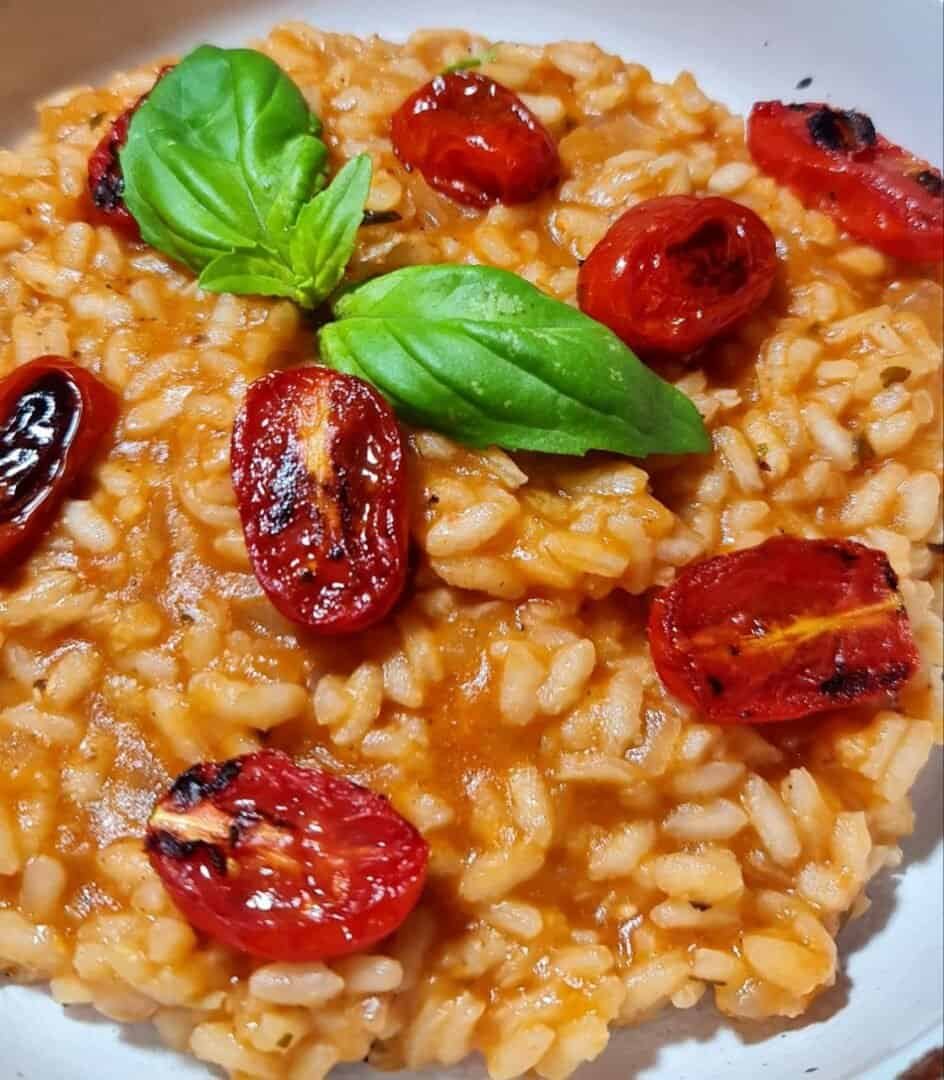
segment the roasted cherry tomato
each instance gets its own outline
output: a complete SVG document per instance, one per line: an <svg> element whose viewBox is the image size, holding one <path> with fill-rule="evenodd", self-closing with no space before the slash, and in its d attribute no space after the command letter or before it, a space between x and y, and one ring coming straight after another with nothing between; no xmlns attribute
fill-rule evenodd
<svg viewBox="0 0 944 1080"><path fill-rule="evenodd" d="M181 775L155 807L148 825L146 844L151 862L176 904L194 927L235 949L273 961L314 961L367 949L397 929L419 900L426 874L428 846L414 827L398 814L386 799L363 787L319 769L299 766L281 751L264 750L222 763L200 763Z"/></svg>
<svg viewBox="0 0 944 1080"><path fill-rule="evenodd" d="M407 169L417 168L431 187L459 203L484 208L495 203L514 204L530 201L557 182L560 175L560 162L556 145L546 129L515 93L480 73L465 71L441 74L415 92L392 116L392 134L394 150Z"/></svg>
<svg viewBox="0 0 944 1080"><path fill-rule="evenodd" d="M721 197L679 196L658 197L638 204L621 216L596 246L578 273L578 299L581 310L610 328L632 348L644 354L682 354L692 352L758 307L772 289L777 263L774 238L768 226L750 209Z"/></svg>
<svg viewBox="0 0 944 1080"><path fill-rule="evenodd" d="M139 238L140 234L137 222L127 209L123 199L124 179L119 158L119 153L127 141L129 126L136 111L147 98L146 94L117 117L90 156L88 166L88 185L95 219L116 229L135 239ZM156 82L160 80L172 67L168 65L159 71Z"/></svg>
<svg viewBox="0 0 944 1080"><path fill-rule="evenodd" d="M92 374L60 357L47 355L19 367L0 382L0 557L24 557L50 526L64 498L114 422L118 403L113 393Z"/></svg>
<svg viewBox="0 0 944 1080"><path fill-rule="evenodd" d="M233 481L253 571L274 605L287 617L323 634L357 631L385 617L403 589L407 565L407 498L403 439L391 408L367 382L321 366L272 373L251 385L234 428L231 457Z"/></svg>
<svg viewBox="0 0 944 1080"><path fill-rule="evenodd" d="M941 172L877 133L870 118L860 112L836 110L822 103L792 104L771 101L754 104L747 125L748 146L755 162L775 179L791 188L806 205L832 215L851 235L885 252L903 259L936 261L944 258L944 191Z"/></svg>
<svg viewBox="0 0 944 1080"><path fill-rule="evenodd" d="M816 712L887 697L897 691L916 670L918 657L894 573L884 553L850 541L778 537L751 548L691 565L653 602L648 631L654 664L665 686L712 722L753 723L796 719Z"/></svg>

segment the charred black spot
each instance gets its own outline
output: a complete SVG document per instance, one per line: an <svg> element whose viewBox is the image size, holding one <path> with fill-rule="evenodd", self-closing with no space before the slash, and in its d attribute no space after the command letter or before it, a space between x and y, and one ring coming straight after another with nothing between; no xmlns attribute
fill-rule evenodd
<svg viewBox="0 0 944 1080"><path fill-rule="evenodd" d="M851 110L834 110L827 106L823 106L810 115L807 120L808 131L816 144L830 150L850 153L863 150L873 145L877 139L877 134L873 123L867 115Z"/></svg>
<svg viewBox="0 0 944 1080"><path fill-rule="evenodd" d="M212 764L202 763L194 766L178 777L170 790L170 796L177 808L183 810L190 809L211 796L223 790L236 779L242 768L240 759L232 759L217 767Z"/></svg>
<svg viewBox="0 0 944 1080"><path fill-rule="evenodd" d="M227 870L226 856L216 845L203 841L182 841L166 830L159 830L148 834L146 844L148 850L178 861L185 861L199 854L204 854L216 872L225 877Z"/></svg>
<svg viewBox="0 0 944 1080"><path fill-rule="evenodd" d="M806 89L812 84L813 80L813 76L805 76L798 81L795 86L795 89Z"/></svg>
<svg viewBox="0 0 944 1080"><path fill-rule="evenodd" d="M351 481L347 469L339 466L337 476L337 484L335 494L340 518L342 535L347 538L353 538L355 534L355 509Z"/></svg>
<svg viewBox="0 0 944 1080"><path fill-rule="evenodd" d="M734 657L741 655L741 650L738 646L734 644L730 644L728 647L729 654Z"/></svg>
<svg viewBox="0 0 944 1080"><path fill-rule="evenodd" d="M107 211L111 211L123 205L123 197L125 186L125 181L116 160L115 165L110 167L94 185L91 192L93 201L98 208Z"/></svg>
<svg viewBox="0 0 944 1080"><path fill-rule="evenodd" d="M267 536L276 535L288 527L294 519L297 504L302 492L307 473L296 453L290 451L282 457L270 486L272 501L260 516L260 531Z"/></svg>
<svg viewBox="0 0 944 1080"><path fill-rule="evenodd" d="M712 675L707 675L707 681L712 693L716 696L721 696L724 691L724 686L721 680Z"/></svg>
<svg viewBox="0 0 944 1080"><path fill-rule="evenodd" d="M437 505L440 501L440 497L435 493L431 493L428 497L427 501L428 505L433 506Z"/></svg>
<svg viewBox="0 0 944 1080"><path fill-rule="evenodd" d="M316 576L313 570L305 566L299 573L299 579L304 582L309 583L316 581Z"/></svg>
<svg viewBox="0 0 944 1080"><path fill-rule="evenodd" d="M691 906L698 911L703 912L709 910L711 905L704 903L695 901L691 901Z"/></svg>
<svg viewBox="0 0 944 1080"><path fill-rule="evenodd" d="M343 546L339 543L332 544L327 553L327 559L331 561L339 561L344 558L345 551Z"/></svg>
<svg viewBox="0 0 944 1080"><path fill-rule="evenodd" d="M872 676L869 671L860 669L846 670L837 669L834 674L820 683L819 687L820 691L828 696L842 700L853 700L869 690L872 682Z"/></svg>
<svg viewBox="0 0 944 1080"><path fill-rule="evenodd" d="M921 187L934 197L940 197L944 191L944 180L941 173L934 169L926 169L915 174L914 179Z"/></svg>
<svg viewBox="0 0 944 1080"><path fill-rule="evenodd" d="M75 438L83 413L82 398L73 380L63 371L47 371L25 388L11 406L6 416L0 419L0 521L7 523L24 519L61 472L64 456Z"/></svg>
<svg viewBox="0 0 944 1080"><path fill-rule="evenodd" d="M758 469L763 472L768 472L772 471L770 464L764 459L760 459L757 461Z"/></svg>
<svg viewBox="0 0 944 1080"><path fill-rule="evenodd" d="M267 817L261 813L249 810L240 810L231 823L228 834L230 845L234 847L242 841L245 834Z"/></svg>
<svg viewBox="0 0 944 1080"><path fill-rule="evenodd" d="M362 226L368 226L393 223L402 220L402 215L396 210L376 211L366 210L363 215L362 222Z"/></svg>
<svg viewBox="0 0 944 1080"><path fill-rule="evenodd" d="M882 572L886 583L891 591L897 591L899 583L898 576L887 559L883 559Z"/></svg>

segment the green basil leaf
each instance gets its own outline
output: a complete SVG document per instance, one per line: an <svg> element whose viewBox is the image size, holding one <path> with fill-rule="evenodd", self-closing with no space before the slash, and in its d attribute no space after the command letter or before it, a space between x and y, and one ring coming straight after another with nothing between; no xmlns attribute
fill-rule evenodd
<svg viewBox="0 0 944 1080"><path fill-rule="evenodd" d="M207 45L196 49L161 79L134 115L120 158L125 182L124 199L148 243L199 272L220 255L238 251L278 256L287 263L291 232L302 207L323 183L327 149L317 136L320 126L295 83L270 59L257 51L244 49L226 50Z"/></svg>
<svg viewBox="0 0 944 1080"><path fill-rule="evenodd" d="M199 278L199 284L204 290L218 293L225 292L243 295L282 296L290 298L301 304L307 303L307 296L299 287L293 274L285 265L268 257L242 252L233 252L219 256L204 268Z"/></svg>
<svg viewBox="0 0 944 1080"><path fill-rule="evenodd" d="M497 46L493 46L483 53L469 56L461 59L447 66L442 70L442 74L447 74L477 68L485 64L493 63L497 58Z"/></svg>
<svg viewBox="0 0 944 1080"><path fill-rule="evenodd" d="M290 241L291 264L297 278L299 291L305 296L307 306L314 306L334 291L341 280L355 247L357 232L363 220L365 203L370 189L372 165L369 155L361 154L349 161L334 178L329 187L314 198L300 213Z"/></svg>
<svg viewBox="0 0 944 1080"><path fill-rule="evenodd" d="M577 310L551 298L517 275L491 267L442 265L403 268L348 290L334 304L337 321L323 327L319 334L322 362L373 382L407 421L439 430L469 444L575 454L598 448L639 457L655 453L696 453L710 450L710 440L694 404L682 393L653 373L608 329Z"/></svg>

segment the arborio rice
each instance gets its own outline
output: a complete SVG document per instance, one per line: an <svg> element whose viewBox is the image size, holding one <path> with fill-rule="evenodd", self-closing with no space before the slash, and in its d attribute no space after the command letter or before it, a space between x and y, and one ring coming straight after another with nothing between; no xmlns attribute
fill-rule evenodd
<svg viewBox="0 0 944 1080"><path fill-rule="evenodd" d="M479 1050L493 1080L527 1074L560 1080L603 1051L613 1026L635 1024L666 1004L689 1009L707 992L732 1017L796 1016L837 978L836 933L845 917L865 910L865 883L901 858L897 842L914 824L907 792L941 733L940 605L941 291L938 281L852 241L749 163L741 120L705 97L687 72L668 85L590 44L501 45L483 70L517 92L559 141L565 176L559 189L526 206L465 213L402 168L390 150L388 116L419 83L486 43L463 32L419 32L405 46L328 34L295 23L276 29L262 47L293 77L323 120L335 164L366 150L375 164L369 207L402 219L364 232L352 267L355 278L418 262L481 262L514 270L561 300L574 301L577 266L625 207L657 194L717 192L750 206L774 229L783 265L781 295L707 353L699 368L667 370L709 423L715 454L636 465L608 454L572 459L463 449L437 433L412 432L410 468L418 566L409 597L383 626L342 642L307 637L278 615L251 575L229 476L229 431L249 381L311 355L312 332L291 303L201 293L191 276L154 251L84 222L76 209L89 153L113 117L153 84L155 67L59 95L41 106L39 130L15 152L0 152L0 372L48 352L71 356L121 394L117 445L71 501L25 569L0 590L0 976L49 982L57 1002L90 1005L116 1021L152 1020L165 1042L240 1077L318 1080L337 1063L367 1058L382 1068L454 1063ZM430 881L421 906L381 949L328 964L259 964L196 935L168 899L139 842L153 799L191 762L232 757L268 742L384 792L431 844ZM754 545L777 532L848 537L886 551L897 574L924 665L891 709L848 711L783 728L709 727L665 693L648 657L643 594L695 559Z"/></svg>

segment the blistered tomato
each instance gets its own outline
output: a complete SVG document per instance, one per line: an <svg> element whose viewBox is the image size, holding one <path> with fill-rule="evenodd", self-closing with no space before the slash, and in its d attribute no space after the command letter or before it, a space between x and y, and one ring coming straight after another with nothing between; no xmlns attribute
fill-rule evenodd
<svg viewBox="0 0 944 1080"><path fill-rule="evenodd" d="M610 328L632 348L643 354L684 354L694 351L756 309L772 289L777 265L775 242L770 229L751 209L721 197L665 196L641 202L620 217L596 246L578 273L578 302L584 312Z"/></svg>
<svg viewBox="0 0 944 1080"><path fill-rule="evenodd" d="M139 226L124 204L124 182L119 155L127 140L131 119L148 95L144 95L117 117L91 154L88 165L88 186L95 219L116 229L135 239L140 237ZM172 68L168 66L160 69L156 82Z"/></svg>
<svg viewBox="0 0 944 1080"><path fill-rule="evenodd" d="M751 548L703 561L686 568L653 602L648 630L654 665L667 688L714 723L752 723L796 719L821 711L890 697L916 671L918 656L895 575L884 553L851 541L777 537Z"/></svg>
<svg viewBox="0 0 944 1080"><path fill-rule="evenodd" d="M0 557L23 558L49 528L61 504L111 428L117 413L117 401L112 391L90 373L60 356L43 356L16 369L0 382Z"/></svg>
<svg viewBox="0 0 944 1080"><path fill-rule="evenodd" d="M269 374L251 385L234 427L231 457L233 482L253 571L273 604L288 618L320 633L340 633L360 630L384 618L402 592L407 568L408 516L403 437L389 405L367 382L319 366Z"/></svg>
<svg viewBox="0 0 944 1080"><path fill-rule="evenodd" d="M822 103L787 104L777 101L755 103L747 124L747 144L756 163L777 180L791 188L806 205L833 216L851 235L891 255L910 260L940 261L944 256L944 186L941 172L877 133L871 119L862 113L835 109Z"/></svg>
<svg viewBox="0 0 944 1080"><path fill-rule="evenodd" d="M495 203L514 204L530 201L559 180L560 162L556 145L546 129L515 93L479 72L454 72L438 76L414 93L392 116L392 136L395 152L408 169L417 168L431 187L459 203L484 208Z"/></svg>
<svg viewBox="0 0 944 1080"><path fill-rule="evenodd" d="M181 775L155 808L148 824L146 845L150 860L177 906L195 928L235 949L270 960L299 962L320 960L367 949L397 929L418 902L425 879L429 848L418 832L380 796L356 784L316 768L297 765L281 751L265 750L228 761L200 763Z"/></svg>

